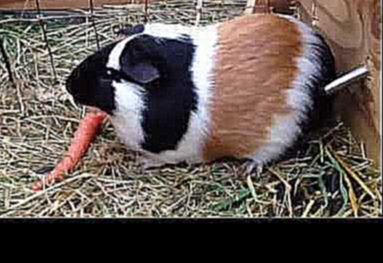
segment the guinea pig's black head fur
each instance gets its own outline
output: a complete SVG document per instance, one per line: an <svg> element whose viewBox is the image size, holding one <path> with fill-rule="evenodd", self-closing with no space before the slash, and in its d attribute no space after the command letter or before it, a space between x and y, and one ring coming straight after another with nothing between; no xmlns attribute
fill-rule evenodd
<svg viewBox="0 0 383 263"><path fill-rule="evenodd" d="M129 24L124 24L126 25L121 25L113 28L114 33L118 36L122 36L127 37L136 34L142 33L144 30L144 25L140 24L133 26Z"/></svg>
<svg viewBox="0 0 383 263"><path fill-rule="evenodd" d="M76 103L88 106L93 106L103 110L106 112L110 113L115 109L114 98L114 92L111 84L113 80L107 73L106 66L110 52L116 44L115 42L92 55L88 57L75 68L71 73L66 82L66 89L73 97Z"/></svg>
<svg viewBox="0 0 383 263"><path fill-rule="evenodd" d="M110 114L115 110L116 106L115 104L114 91L112 84L113 81L119 81L123 78L134 81L134 77L143 72L143 65L141 64L137 67L129 67L136 58L133 56L120 58L123 67L121 71L106 67L112 51L119 42L115 42L105 47L99 51L89 56L74 69L68 78L66 84L67 91L71 94L76 102L88 106L93 106L101 109ZM145 26L141 25L137 25L132 27L124 27L120 29L119 34L123 34L126 38L143 32ZM123 55L130 55L124 50Z"/></svg>

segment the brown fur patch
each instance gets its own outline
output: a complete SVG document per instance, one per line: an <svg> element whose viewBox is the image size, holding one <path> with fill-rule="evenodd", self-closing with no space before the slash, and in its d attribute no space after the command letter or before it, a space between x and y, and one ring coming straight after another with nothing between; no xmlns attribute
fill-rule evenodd
<svg viewBox="0 0 383 263"><path fill-rule="evenodd" d="M254 154L256 150L269 140L269 129L272 125L273 116L289 114L290 110L286 104L286 93L297 74L298 69L295 61L303 52L301 40L301 35L297 26L288 20L274 15L262 14L248 15L221 24L218 29L218 42L217 59L214 70L215 74L214 79L215 83L214 94L211 108L212 124L211 134L204 149L204 157L208 161L227 156L241 157Z"/></svg>

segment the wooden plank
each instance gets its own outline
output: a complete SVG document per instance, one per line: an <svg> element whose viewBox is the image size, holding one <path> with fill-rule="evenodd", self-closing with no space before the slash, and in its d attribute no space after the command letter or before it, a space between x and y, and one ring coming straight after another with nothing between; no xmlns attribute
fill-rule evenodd
<svg viewBox="0 0 383 263"><path fill-rule="evenodd" d="M89 0L40 0L40 5L42 9L70 9L89 8ZM0 0L0 9L8 10L10 9L19 10L28 9L28 10L36 8L36 0ZM93 0L95 7L101 7L104 5L115 5L136 4L140 4L145 2L145 0ZM148 4L154 2L159 0L148 0Z"/></svg>
<svg viewBox="0 0 383 263"><path fill-rule="evenodd" d="M351 87L342 91L337 95L336 102L336 106L339 116L346 124L350 126L357 139L365 144L367 155L371 158L375 160L377 166L380 166L380 137L381 133L380 126L381 122L380 115L380 74L381 70L380 65L380 33L381 29L380 4L378 0L300 0L302 20L315 26L322 32L329 42L336 58L336 65L339 72L347 71L361 64L368 66L371 75L368 80L357 83Z"/></svg>

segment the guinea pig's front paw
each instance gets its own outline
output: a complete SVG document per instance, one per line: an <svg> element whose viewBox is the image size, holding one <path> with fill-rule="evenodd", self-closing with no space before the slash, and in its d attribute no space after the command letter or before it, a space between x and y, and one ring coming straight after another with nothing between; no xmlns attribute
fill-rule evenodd
<svg viewBox="0 0 383 263"><path fill-rule="evenodd" d="M253 174L255 173L258 178L263 172L263 170L264 166L253 161L246 161L243 165L245 175L247 176L248 175Z"/></svg>
<svg viewBox="0 0 383 263"><path fill-rule="evenodd" d="M144 171L148 169L161 167L162 166L166 164L166 163L162 161L157 159L147 158L143 157L141 160L141 164L142 168Z"/></svg>

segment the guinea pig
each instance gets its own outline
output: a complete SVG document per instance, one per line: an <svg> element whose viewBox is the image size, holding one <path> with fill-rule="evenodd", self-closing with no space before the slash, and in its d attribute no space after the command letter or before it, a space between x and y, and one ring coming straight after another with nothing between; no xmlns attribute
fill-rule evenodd
<svg viewBox="0 0 383 263"><path fill-rule="evenodd" d="M271 14L246 15L227 21L202 27L193 27L155 23L135 26L125 32L125 38L109 45L88 57L75 68L67 79L66 89L79 104L95 107L108 113L118 137L128 148L142 153L145 167L184 162L191 164L210 162L225 157L250 160L255 166L262 166L278 159L294 146L301 136L305 134L310 122L316 115L323 97L323 87L335 78L335 68L333 55L329 47L318 33L293 17Z"/></svg>

